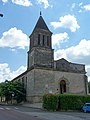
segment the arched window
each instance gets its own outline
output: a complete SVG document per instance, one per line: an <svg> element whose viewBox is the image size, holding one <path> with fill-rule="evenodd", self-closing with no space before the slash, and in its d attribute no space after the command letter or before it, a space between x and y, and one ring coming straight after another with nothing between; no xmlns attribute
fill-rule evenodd
<svg viewBox="0 0 90 120"><path fill-rule="evenodd" d="M63 80L61 80L60 85L60 93L62 94L66 92L66 82Z"/></svg>

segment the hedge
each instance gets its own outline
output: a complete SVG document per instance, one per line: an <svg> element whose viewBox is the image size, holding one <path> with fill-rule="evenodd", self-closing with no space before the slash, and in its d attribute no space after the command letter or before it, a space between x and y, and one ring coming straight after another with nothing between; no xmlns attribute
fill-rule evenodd
<svg viewBox="0 0 90 120"><path fill-rule="evenodd" d="M81 96L73 95L60 95L59 98L58 109L61 110L76 110L81 109L82 105L83 105L82 98Z"/></svg>
<svg viewBox="0 0 90 120"><path fill-rule="evenodd" d="M56 94L58 95L54 94L46 94L48 95L44 95L43 98L43 108L45 108L45 109L54 111L59 110L80 110L82 107L86 102L90 102L90 96L85 96L75 95L61 94Z"/></svg>
<svg viewBox="0 0 90 120"><path fill-rule="evenodd" d="M53 110L54 111L58 109L59 97L58 95L48 94L46 95L44 95L43 98L43 108L47 109L48 110Z"/></svg>

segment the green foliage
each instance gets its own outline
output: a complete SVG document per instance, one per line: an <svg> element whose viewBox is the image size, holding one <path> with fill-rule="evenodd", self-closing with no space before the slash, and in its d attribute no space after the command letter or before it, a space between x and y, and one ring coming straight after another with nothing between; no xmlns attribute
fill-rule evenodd
<svg viewBox="0 0 90 120"><path fill-rule="evenodd" d="M26 100L26 91L24 87L24 85L19 82L14 82L14 88L15 86L14 91L15 96L14 99L17 99L15 100L19 103Z"/></svg>
<svg viewBox="0 0 90 120"><path fill-rule="evenodd" d="M24 101L25 101L26 97L26 91L24 87L24 85L19 82L8 81L4 81L6 82L0 84L0 94L1 96L5 96L6 101L7 103L10 99L11 101L13 96L13 100L14 98L17 102L18 103Z"/></svg>
<svg viewBox="0 0 90 120"><path fill-rule="evenodd" d="M58 106L58 95L48 94L46 95L44 95L43 98L43 106L45 109L54 111L57 110Z"/></svg>
<svg viewBox="0 0 90 120"><path fill-rule="evenodd" d="M43 98L43 107L48 110L58 110L56 109L61 110L80 110L82 107L86 102L90 102L90 96L86 96L72 95L64 94L60 95L62 94L56 95L57 94L53 95L55 94L51 95L53 94L47 94L49 95L44 95Z"/></svg>
<svg viewBox="0 0 90 120"><path fill-rule="evenodd" d="M0 96L3 96L4 90L3 92L4 84L5 83L0 83Z"/></svg>
<svg viewBox="0 0 90 120"><path fill-rule="evenodd" d="M83 103L82 101L82 97L77 95L59 95L59 108L57 109L64 110L78 110L82 107Z"/></svg>

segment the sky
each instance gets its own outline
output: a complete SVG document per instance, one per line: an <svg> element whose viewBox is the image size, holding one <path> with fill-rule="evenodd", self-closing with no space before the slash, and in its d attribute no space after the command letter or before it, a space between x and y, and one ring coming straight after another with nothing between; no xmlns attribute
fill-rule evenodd
<svg viewBox="0 0 90 120"><path fill-rule="evenodd" d="M0 0L0 13L3 13L4 17L0 17L0 82L4 82L6 80L11 80L15 77L24 72L27 68L27 53L29 49L29 37L33 30L35 26L40 15L40 11L42 12L42 16L44 19L48 27L53 34L52 37L52 46L54 50L54 59L56 60L62 58L64 58L70 62L75 63L81 64L85 64L85 66L88 78L88 81L90 81L90 30L89 32L90 26L90 1L88 0Z"/></svg>

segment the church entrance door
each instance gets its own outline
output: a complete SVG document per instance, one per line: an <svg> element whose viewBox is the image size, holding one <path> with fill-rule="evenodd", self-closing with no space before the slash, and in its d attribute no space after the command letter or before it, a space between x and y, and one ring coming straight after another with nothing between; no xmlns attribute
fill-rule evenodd
<svg viewBox="0 0 90 120"><path fill-rule="evenodd" d="M66 92L66 84L65 80L61 80L60 83L60 93L62 94Z"/></svg>

